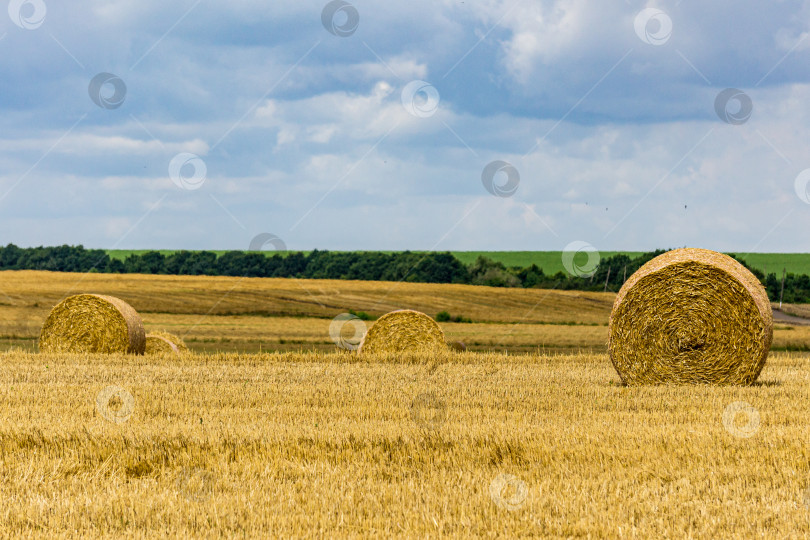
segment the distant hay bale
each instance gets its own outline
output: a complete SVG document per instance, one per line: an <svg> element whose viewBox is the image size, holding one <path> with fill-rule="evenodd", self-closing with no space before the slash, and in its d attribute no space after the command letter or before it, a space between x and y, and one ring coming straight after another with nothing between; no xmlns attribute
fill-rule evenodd
<svg viewBox="0 0 810 540"><path fill-rule="evenodd" d="M42 328L39 343L40 352L75 353L126 353L143 354L145 347L145 333L141 318L137 312L123 300L110 296L91 294L81 294L68 297L52 309Z"/></svg>
<svg viewBox="0 0 810 540"><path fill-rule="evenodd" d="M628 279L616 297L609 323L609 351L612 362L621 379L627 384L702 383L721 385L749 385L757 379L766 361L773 336L773 317L770 303L765 290L754 275L731 257L710 250L685 248L668 252L649 261Z"/></svg>
<svg viewBox="0 0 810 540"><path fill-rule="evenodd" d="M430 317L424 313L412 310L396 310L388 313L379 318L368 331L362 339L359 349L360 353L382 353L416 351L430 351L447 350L444 334L439 325Z"/></svg>
<svg viewBox="0 0 810 540"><path fill-rule="evenodd" d="M146 334L145 354L149 355L154 354L179 353L178 347L169 339L165 337L156 335L149 333L151 334Z"/></svg>
<svg viewBox="0 0 810 540"><path fill-rule="evenodd" d="M466 346L463 342L459 341L451 341L453 342L448 342L448 347L452 350L458 352L462 352L466 351L467 347Z"/></svg>
<svg viewBox="0 0 810 540"><path fill-rule="evenodd" d="M146 335L145 354L155 354L174 353L178 354L188 352L188 348L180 337L170 333L162 331L152 331Z"/></svg>

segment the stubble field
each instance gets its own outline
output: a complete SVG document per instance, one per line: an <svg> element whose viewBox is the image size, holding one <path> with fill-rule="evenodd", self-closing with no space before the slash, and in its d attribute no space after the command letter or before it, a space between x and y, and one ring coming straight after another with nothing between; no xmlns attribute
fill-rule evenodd
<svg viewBox="0 0 810 540"><path fill-rule="evenodd" d="M810 534L810 453L808 449L808 327L779 324L773 352L756 386L741 388L683 387L622 387L603 350L612 295L411 284L56 274L37 272L0 273L0 325L6 342L0 374L0 472L4 488L0 509L3 536L214 537L392 536L799 537ZM152 357L36 354L33 336L52 305L69 292L104 292L124 298L143 314L146 326L183 334L195 354ZM330 318L349 309L377 315L400 306L464 316L477 322L442 324L449 338L465 340L475 352L362 357L335 348L328 333Z"/></svg>

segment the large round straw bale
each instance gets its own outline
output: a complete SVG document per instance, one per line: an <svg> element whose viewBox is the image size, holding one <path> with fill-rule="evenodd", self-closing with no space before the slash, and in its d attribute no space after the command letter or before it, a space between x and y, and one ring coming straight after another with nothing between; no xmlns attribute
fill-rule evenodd
<svg viewBox="0 0 810 540"><path fill-rule="evenodd" d="M630 277L619 292L615 300L609 323L609 353L614 366L622 380L627 384L702 383L723 385L736 384L746 385L754 382L764 367L772 340L773 317L770 303L765 290L754 275L731 257L710 250L685 248L670 251L651 260Z"/></svg>
<svg viewBox="0 0 810 540"><path fill-rule="evenodd" d="M153 331L145 335L146 339L145 354L181 353L188 352L188 348L180 337L168 332L160 331Z"/></svg>
<svg viewBox="0 0 810 540"><path fill-rule="evenodd" d="M81 294L66 298L52 309L42 328L39 343L40 352L112 353L121 352L143 354L145 347L145 333L141 318L137 312L123 300L110 296L90 294Z"/></svg>
<svg viewBox="0 0 810 540"><path fill-rule="evenodd" d="M359 349L360 353L385 353L392 352L446 350L447 348L443 332L438 324L429 316L421 312L412 310L396 310L388 313L379 318L368 331L362 339Z"/></svg>

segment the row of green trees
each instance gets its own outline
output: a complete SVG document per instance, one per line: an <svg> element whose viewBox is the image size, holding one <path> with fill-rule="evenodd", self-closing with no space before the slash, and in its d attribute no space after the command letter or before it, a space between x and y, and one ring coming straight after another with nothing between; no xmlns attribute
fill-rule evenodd
<svg viewBox="0 0 810 540"><path fill-rule="evenodd" d="M585 277L573 276L562 271L549 275L535 265L524 267L507 267L502 263L481 256L471 264L464 264L449 252L414 253L409 251L393 253L369 252L333 252L316 250L306 254L300 252L267 254L258 252L229 251L220 255L206 251L178 251L168 255L155 251L130 255L123 261L111 258L104 250L89 250L79 246L67 246L23 248L10 244L0 248L0 269L32 269L69 272L133 273L187 275L216 275L258 277L282 277L369 280L472 284L499 287L550 288L566 290L618 291L626 279L647 261L664 252L660 250L633 258L620 254L603 259L594 273ZM785 303L810 303L810 276L786 274L782 293L782 277L751 270L762 281L771 299L777 302L782 294Z"/></svg>

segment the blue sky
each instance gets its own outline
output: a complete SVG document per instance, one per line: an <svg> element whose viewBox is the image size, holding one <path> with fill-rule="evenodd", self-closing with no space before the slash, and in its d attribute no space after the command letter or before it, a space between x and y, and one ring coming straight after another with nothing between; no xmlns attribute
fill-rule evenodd
<svg viewBox="0 0 810 540"><path fill-rule="evenodd" d="M246 249L261 232L276 235L290 249L562 250L573 242L585 242L600 250L638 250L685 246L735 251L809 251L810 219L808 187L810 163L810 2L688 2L480 1L337 2L87 1L71 6L45 0L12 0L0 22L0 222L4 242L27 246L69 243L99 248ZM481 173L493 160L510 164L513 178L501 171L486 185ZM729 87L737 97L717 105L717 97ZM510 180L517 190L498 190Z"/></svg>

